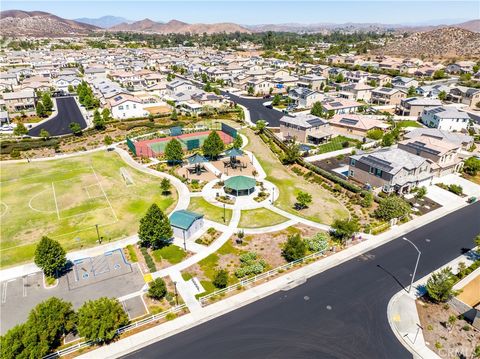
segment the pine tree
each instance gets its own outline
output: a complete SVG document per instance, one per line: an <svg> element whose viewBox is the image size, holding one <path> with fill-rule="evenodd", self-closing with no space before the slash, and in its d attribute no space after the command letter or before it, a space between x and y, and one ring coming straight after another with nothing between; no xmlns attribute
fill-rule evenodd
<svg viewBox="0 0 480 359"><path fill-rule="evenodd" d="M146 247L150 246L154 248L160 248L169 244L173 234L169 219L165 213L155 203L151 205L146 214L140 221L140 225L138 233L141 245Z"/></svg>

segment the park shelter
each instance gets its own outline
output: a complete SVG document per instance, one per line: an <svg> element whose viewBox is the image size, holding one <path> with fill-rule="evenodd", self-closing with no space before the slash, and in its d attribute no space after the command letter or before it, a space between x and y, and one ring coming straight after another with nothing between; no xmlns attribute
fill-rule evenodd
<svg viewBox="0 0 480 359"><path fill-rule="evenodd" d="M256 180L254 178L243 176L235 176L225 180L224 185L225 191L237 196L248 195L254 192L256 184Z"/></svg>
<svg viewBox="0 0 480 359"><path fill-rule="evenodd" d="M200 167L202 163L208 162L208 160L203 156L197 153L187 159L188 163L195 166L195 171L197 174L200 173L201 168Z"/></svg>
<svg viewBox="0 0 480 359"><path fill-rule="evenodd" d="M172 213L170 217L170 222L173 232L174 237L186 239L190 238L194 233L203 228L204 223L203 218L203 214L201 214L185 210L179 210Z"/></svg>

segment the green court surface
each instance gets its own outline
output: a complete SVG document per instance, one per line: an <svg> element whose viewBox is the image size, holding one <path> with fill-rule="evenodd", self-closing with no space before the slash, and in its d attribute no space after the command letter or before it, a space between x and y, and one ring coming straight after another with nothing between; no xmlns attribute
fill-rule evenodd
<svg viewBox="0 0 480 359"><path fill-rule="evenodd" d="M103 243L119 239L137 233L139 220L154 201L164 210L172 210L177 195L175 191L169 196L162 196L159 185L160 179L140 172L130 167L114 152L96 152L91 154L62 159L27 163L1 164L0 179L0 235L0 266L4 267L32 260L36 244L44 234L59 241L66 250L75 250L95 245L98 239L96 229L97 224Z"/></svg>
<svg viewBox="0 0 480 359"><path fill-rule="evenodd" d="M201 147L208 136L208 134L201 134L203 135L184 137L174 137L179 140L184 150L187 150L187 141L194 140L198 139L200 147ZM164 139L159 142L155 142L148 145L155 153L164 153L165 149L165 148L170 140L171 139Z"/></svg>

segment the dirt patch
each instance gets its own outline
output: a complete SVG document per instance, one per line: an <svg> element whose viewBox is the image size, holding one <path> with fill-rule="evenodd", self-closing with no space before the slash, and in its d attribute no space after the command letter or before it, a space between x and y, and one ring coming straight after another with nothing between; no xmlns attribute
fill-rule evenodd
<svg viewBox="0 0 480 359"><path fill-rule="evenodd" d="M466 321L452 308L446 304L438 304L430 302L426 298L421 298L416 301L420 322L423 328L423 333L426 344L429 348L443 358L471 358L474 348L480 344L480 331L477 330ZM454 316L456 319L454 323L449 323L449 317Z"/></svg>

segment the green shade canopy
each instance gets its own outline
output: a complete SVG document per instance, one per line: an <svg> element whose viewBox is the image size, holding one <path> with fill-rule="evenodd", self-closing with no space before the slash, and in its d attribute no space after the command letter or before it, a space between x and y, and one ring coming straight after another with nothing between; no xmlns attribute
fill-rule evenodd
<svg viewBox="0 0 480 359"><path fill-rule="evenodd" d="M234 148L227 150L225 153L226 156L233 157L241 156L243 155L243 151L239 149Z"/></svg>
<svg viewBox="0 0 480 359"><path fill-rule="evenodd" d="M249 190L254 188L256 184L256 180L253 178L248 177L244 176L236 176L228 179L224 182L226 188L228 188L237 191L242 191Z"/></svg>
<svg viewBox="0 0 480 359"><path fill-rule="evenodd" d="M203 156L199 154L195 154L187 159L190 165L191 164L198 164L206 162L208 162L208 160Z"/></svg>
<svg viewBox="0 0 480 359"><path fill-rule="evenodd" d="M171 217L170 215L170 220L171 226L185 230L188 230L195 221L199 219L203 218L203 214L200 214L193 212L185 210L180 210L172 213Z"/></svg>

